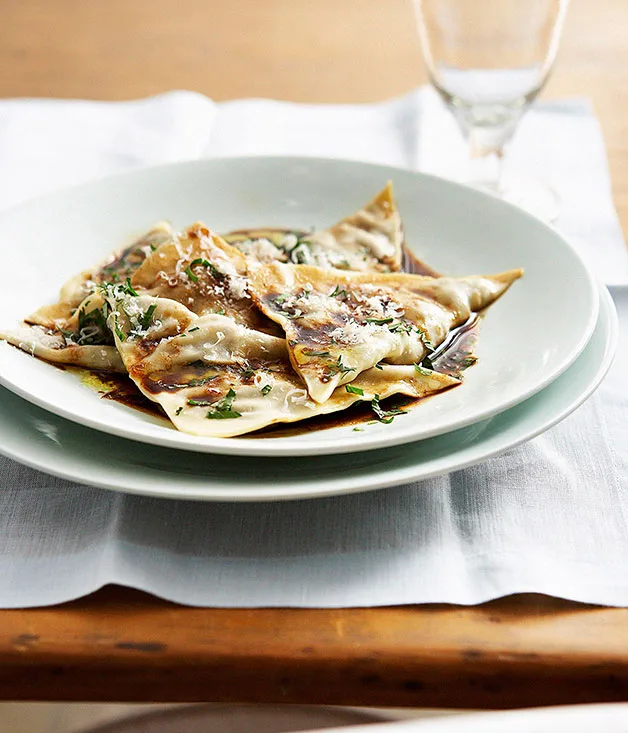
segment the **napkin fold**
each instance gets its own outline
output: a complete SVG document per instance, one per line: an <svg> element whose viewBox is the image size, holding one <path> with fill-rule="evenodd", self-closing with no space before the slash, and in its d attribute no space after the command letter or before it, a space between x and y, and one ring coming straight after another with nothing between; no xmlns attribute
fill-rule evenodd
<svg viewBox="0 0 628 733"><path fill-rule="evenodd" d="M0 456L0 607L47 605L71 599L113 582L142 589L184 604L226 606L362 606L433 602L476 603L513 592L540 592L592 603L628 604L628 383L623 366L628 355L628 288L612 288L619 313L622 338L619 357L599 392L565 422L531 442L472 468L424 482L365 494L296 502L242 505L177 502L124 495L61 481ZM110 103L13 100L0 102L0 203L5 205L63 186L139 166L204 155L301 154L361 159L457 176L462 160L462 142L450 118L430 90L418 90L399 99L370 105L301 105L263 100L245 100L216 104L195 93L176 92L136 102ZM601 130L586 101L540 104L526 116L512 147L512 165L520 170L545 173L563 201L558 227L569 234L603 281L616 285L628 282L628 260L611 198Z"/></svg>
<svg viewBox="0 0 628 733"><path fill-rule="evenodd" d="M203 95L186 91L175 91L146 99L126 102L97 102L80 100L18 99L0 101L0 163L3 173L0 177L0 207L5 208L29 198L97 178L141 167L195 158L202 154L207 146L217 106Z"/></svg>

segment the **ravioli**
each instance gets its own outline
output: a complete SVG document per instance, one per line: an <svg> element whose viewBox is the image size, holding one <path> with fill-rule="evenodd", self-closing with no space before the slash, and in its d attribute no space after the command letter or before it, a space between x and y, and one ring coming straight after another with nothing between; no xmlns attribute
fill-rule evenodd
<svg viewBox="0 0 628 733"><path fill-rule="evenodd" d="M43 306L27 318L23 324L0 334L0 338L37 357L53 363L78 366L89 369L124 372L124 365L115 347L113 336L107 326L107 307L97 287L107 281L123 281L135 271L149 254L172 236L172 229L167 222L159 222L145 234L121 250L113 253L102 263L73 277L62 286L57 303Z"/></svg>
<svg viewBox="0 0 628 733"><path fill-rule="evenodd" d="M133 287L154 296L176 300L197 315L215 313L227 315L239 323L260 331L281 335L280 330L256 308L248 292L247 263L242 253L211 231L202 222L197 222L172 238L149 255L136 271L131 279Z"/></svg>
<svg viewBox="0 0 628 733"><path fill-rule="evenodd" d="M119 372L127 371L117 350L114 345L80 345L66 339L60 331L36 325L23 324L5 332L0 332L0 338L34 356L55 364L79 366L90 369Z"/></svg>
<svg viewBox="0 0 628 733"><path fill-rule="evenodd" d="M386 410L379 402L397 393L419 399L461 384L461 378L434 370L430 356L444 372L450 367L438 358L451 331L466 322L472 314L492 304L522 273L521 269L490 276L450 277L422 276L399 272L403 263L403 224L389 183L373 200L329 229L318 231L268 229L235 231L223 238L198 221L179 233L164 221L93 268L76 275L63 286L57 303L40 308L18 327L0 334L1 338L44 360L99 370L126 372L144 395L161 407L177 429L197 436L228 437L246 434L276 423L290 423L344 410L356 402L369 401L377 419L389 423L400 410ZM475 360L465 350L464 369ZM425 275L437 275L425 266Z"/></svg>
<svg viewBox="0 0 628 733"><path fill-rule="evenodd" d="M137 269L150 252L169 239L173 233L172 228L168 222L159 222L146 233L122 249L113 253L103 262L74 276L62 286L57 303L43 306L26 318L25 322L53 329L60 325L65 328L64 322L69 319L84 299L101 283L111 281L123 281Z"/></svg>
<svg viewBox="0 0 628 733"><path fill-rule="evenodd" d="M277 263L259 268L252 273L249 288L258 306L285 331L291 363L303 380L312 399L319 403L325 403L340 385L351 383L364 371L383 361L396 364L419 364L445 340L451 329L464 323L472 313L490 305L523 273L519 269L495 275L458 278L435 278L399 273L387 274L353 273Z"/></svg>
<svg viewBox="0 0 628 733"><path fill-rule="evenodd" d="M374 400L378 410L379 400L395 394L423 397L459 384L459 380L449 376L408 366L395 366L366 370L347 388L339 388L323 406L312 401L289 361L285 340L245 327L228 317L215 314L197 316L176 301L144 295L135 297L113 292L109 298L116 343L130 377L148 398L158 403L179 430L196 435L216 437L229 437L251 432L275 423L288 423L342 410L361 400Z"/></svg>
<svg viewBox="0 0 628 733"><path fill-rule="evenodd" d="M363 271L376 271L387 272L400 270L402 259L403 229L401 217L389 183L375 198L358 211L340 221L329 229L308 233L301 231L258 230L248 232L245 237L235 231L225 237L246 256L249 261L258 264L268 264L276 261L310 265L319 267Z"/></svg>

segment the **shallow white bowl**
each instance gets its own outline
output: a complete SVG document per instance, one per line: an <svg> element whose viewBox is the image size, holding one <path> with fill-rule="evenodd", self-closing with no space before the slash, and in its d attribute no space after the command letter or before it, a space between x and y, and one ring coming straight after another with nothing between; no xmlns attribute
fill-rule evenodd
<svg viewBox="0 0 628 733"><path fill-rule="evenodd" d="M417 255L439 271L451 275L488 274L523 266L526 274L489 311L480 330L479 363L466 373L463 386L429 399L389 425L370 425L361 433L347 426L286 437L211 439L178 433L168 422L101 398L68 372L59 371L2 342L0 346L0 383L28 400L66 418L109 433L153 444L213 453L277 456L343 453L403 444L458 429L502 412L546 387L571 365L588 343L598 315L598 293L591 274L568 242L553 229L515 207L471 189L444 180L394 168L338 160L260 157L196 161L145 170L96 182L24 204L0 217L0 272L4 273L0 302L2 325L10 325L44 303L53 301L64 279L102 259L109 251L161 219L167 218L180 228L200 218L216 231L265 226L304 228L328 226L360 206L392 179L406 229L407 242Z"/></svg>

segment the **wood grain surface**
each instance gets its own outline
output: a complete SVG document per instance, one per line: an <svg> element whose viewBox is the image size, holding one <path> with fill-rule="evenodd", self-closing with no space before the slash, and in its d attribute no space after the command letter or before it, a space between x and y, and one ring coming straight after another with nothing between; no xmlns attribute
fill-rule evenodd
<svg viewBox="0 0 628 733"><path fill-rule="evenodd" d="M0 698L17 700L234 701L491 708L628 699L628 611L596 608L530 596L505 599L478 607L418 607L329 610L205 610L181 608L129 590L110 587L86 599L56 608L0 612ZM260 96L315 102L370 101L402 94L425 79L408 0L52 0L3 0L0 30L0 95L128 99L176 88L194 89L218 99ZM628 232L628 2L624 0L577 0L572 6L556 70L545 96L584 95L592 98L607 141L615 200L624 228Z"/></svg>
<svg viewBox="0 0 628 733"><path fill-rule="evenodd" d="M206 701L308 703L384 706L499 708L628 699L628 613L533 596L513 597L471 608L444 606L325 610L303 609L217 610L182 608L131 590L109 587L85 599L54 608L0 613L0 692L2 699L31 700Z"/></svg>

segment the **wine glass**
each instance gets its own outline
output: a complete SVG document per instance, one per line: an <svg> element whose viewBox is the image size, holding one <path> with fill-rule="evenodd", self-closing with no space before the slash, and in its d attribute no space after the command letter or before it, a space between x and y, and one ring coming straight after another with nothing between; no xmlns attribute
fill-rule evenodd
<svg viewBox="0 0 628 733"><path fill-rule="evenodd" d="M469 148L469 183L514 202L547 220L553 219L557 212L557 198L551 189L540 184L505 179L503 175L504 151L526 110L544 86L555 60L569 0L413 0L418 24L421 46L431 82L455 117Z"/></svg>

